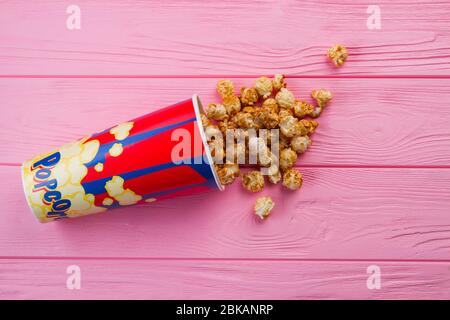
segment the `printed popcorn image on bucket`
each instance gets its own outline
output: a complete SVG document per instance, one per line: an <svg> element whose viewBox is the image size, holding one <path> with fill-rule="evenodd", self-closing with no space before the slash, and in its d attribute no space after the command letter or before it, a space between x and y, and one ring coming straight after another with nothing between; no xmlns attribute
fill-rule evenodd
<svg viewBox="0 0 450 320"><path fill-rule="evenodd" d="M218 180L209 151L202 125L200 112L201 108L200 100L195 94L193 98L165 108L136 119L118 125L104 131L68 144L44 155L38 156L24 162L22 166L22 176L24 191L29 205L40 222L45 222L88 215L105 211L114 208L138 204L149 205L155 201L212 190L223 189ZM189 147L183 148L181 152L176 152L181 140Z"/></svg>

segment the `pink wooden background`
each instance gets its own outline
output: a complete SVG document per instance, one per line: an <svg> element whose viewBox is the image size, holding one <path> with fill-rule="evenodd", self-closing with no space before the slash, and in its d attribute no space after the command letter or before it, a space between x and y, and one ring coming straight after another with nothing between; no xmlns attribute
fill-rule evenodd
<svg viewBox="0 0 450 320"><path fill-rule="evenodd" d="M376 298L450 298L450 1L417 0L397 1L334 0L218 1L72 1L15 1L0 1L0 203L0 298L200 298ZM255 196L244 192L238 183L221 193L158 202L151 208L129 208L71 221L39 225L29 212L21 190L19 164L28 157L77 138L199 93L204 101L216 100L214 88L217 78L230 77L239 85L250 85L252 77L278 72L287 74L289 85L297 95L306 97L312 88L325 87L335 92L335 100L322 116L311 150L297 162L304 174L304 188L298 193L285 193L278 186L263 192L273 196L277 208L266 222L260 223L250 214ZM325 59L326 47L339 42L349 47L350 58L342 69L332 68ZM72 3L81 7L81 30L66 29L66 7ZM81 290L66 289L66 267L77 264L81 269ZM371 4L381 6L381 30L368 30L366 8ZM369 265L379 265L381 272L381 289L369 290L366 285Z"/></svg>

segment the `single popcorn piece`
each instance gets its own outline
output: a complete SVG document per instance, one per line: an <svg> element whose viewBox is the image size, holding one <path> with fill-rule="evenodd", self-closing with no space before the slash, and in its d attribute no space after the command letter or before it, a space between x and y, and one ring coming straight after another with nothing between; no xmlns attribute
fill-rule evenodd
<svg viewBox="0 0 450 320"><path fill-rule="evenodd" d="M250 106L256 103L258 100L259 99L257 90L254 88L248 88L244 87L242 88L241 89L241 100L242 104L246 105L250 105Z"/></svg>
<svg viewBox="0 0 450 320"><path fill-rule="evenodd" d="M207 106L206 110L208 118L219 121L228 118L227 110L226 110L225 106L221 104L216 104L212 103Z"/></svg>
<svg viewBox="0 0 450 320"><path fill-rule="evenodd" d="M307 136L295 135L291 140L291 148L299 154L306 152L307 148L312 144L311 139Z"/></svg>
<svg viewBox="0 0 450 320"><path fill-rule="evenodd" d="M311 120L303 119L298 122L298 134L304 136L304 135L308 135L314 133L318 125L318 122L314 120Z"/></svg>
<svg viewBox="0 0 450 320"><path fill-rule="evenodd" d="M285 170L292 167L295 163L297 161L297 157L298 157L296 152L290 148L287 148L280 151L280 162L279 164L281 169L284 170Z"/></svg>
<svg viewBox="0 0 450 320"><path fill-rule="evenodd" d="M271 182L273 184L277 184L282 178L281 173L278 169L277 172L273 174L271 174L267 176L270 183Z"/></svg>
<svg viewBox="0 0 450 320"><path fill-rule="evenodd" d="M255 80L255 88L260 96L264 98L264 99L270 96L272 92L273 88L272 82L269 78L265 77L261 77Z"/></svg>
<svg viewBox="0 0 450 320"><path fill-rule="evenodd" d="M285 88L281 88L279 92L276 94L275 98L278 104L281 108L291 109L294 107L295 101L295 97L292 92Z"/></svg>
<svg viewBox="0 0 450 320"><path fill-rule="evenodd" d="M275 204L271 198L272 197L266 196L262 196L264 197L259 197L255 202L254 206L254 210L255 214L263 220L268 217Z"/></svg>
<svg viewBox="0 0 450 320"><path fill-rule="evenodd" d="M255 122L252 114L248 112L239 112L233 117L232 121L240 128L248 129L252 128L256 128L257 126Z"/></svg>
<svg viewBox="0 0 450 320"><path fill-rule="evenodd" d="M303 118L307 116L311 116L313 114L314 110L315 109L313 105L304 101L296 100L293 108L294 114L297 118Z"/></svg>
<svg viewBox="0 0 450 320"><path fill-rule="evenodd" d="M293 137L295 135L299 134L299 123L298 119L290 115L281 118L279 125L281 133L285 136L289 138Z"/></svg>
<svg viewBox="0 0 450 320"><path fill-rule="evenodd" d="M330 101L331 101L333 97L332 93L328 90L324 89L320 89L318 90L313 90L311 93L312 98L315 99L319 107L324 108L326 107L329 102Z"/></svg>
<svg viewBox="0 0 450 320"><path fill-rule="evenodd" d="M279 115L277 113L268 111L267 109L258 109L255 113L255 114L254 118L255 122L259 128L272 129L278 127L280 119Z"/></svg>
<svg viewBox="0 0 450 320"><path fill-rule="evenodd" d="M283 186L291 190L297 190L301 188L302 184L302 174L298 171L294 169L288 169L284 172L283 177Z"/></svg>
<svg viewBox="0 0 450 320"><path fill-rule="evenodd" d="M286 85L285 81L284 80L284 76L281 74L276 74L275 76L274 74L274 79L272 80L272 84L273 88L275 91L279 91L280 89L285 87Z"/></svg>
<svg viewBox="0 0 450 320"><path fill-rule="evenodd" d="M264 189L264 178L260 171L256 171L251 171L243 175L242 180L242 184L244 188L252 192L258 192Z"/></svg>
<svg viewBox="0 0 450 320"><path fill-rule="evenodd" d="M343 45L337 44L328 49L328 55L327 53L328 58L332 61L335 66L339 67L343 65L347 59L348 55L348 51L347 50Z"/></svg>
<svg viewBox="0 0 450 320"><path fill-rule="evenodd" d="M227 97L233 96L234 94L234 86L231 80L227 80L224 79L220 80L219 80L217 84L217 91L223 100L224 99Z"/></svg>
<svg viewBox="0 0 450 320"><path fill-rule="evenodd" d="M234 182L235 178L239 176L240 174L239 166L237 164L231 163L227 163L217 170L217 173L220 181L222 185L226 185L230 184Z"/></svg>
<svg viewBox="0 0 450 320"><path fill-rule="evenodd" d="M270 112L278 113L280 111L279 108L278 104L274 98L269 98L265 100L264 100L261 106L264 109Z"/></svg>
<svg viewBox="0 0 450 320"><path fill-rule="evenodd" d="M231 116L235 114L241 110L241 102L238 96L232 95L233 96L228 96L224 98L223 99L223 104L226 109L227 113Z"/></svg>

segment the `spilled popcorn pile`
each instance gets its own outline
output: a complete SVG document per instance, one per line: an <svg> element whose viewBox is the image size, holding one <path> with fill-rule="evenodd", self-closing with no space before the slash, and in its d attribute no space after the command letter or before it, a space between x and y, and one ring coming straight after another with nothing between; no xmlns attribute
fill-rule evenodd
<svg viewBox="0 0 450 320"><path fill-rule="evenodd" d="M315 101L315 105L303 100L296 99L294 95L288 88L283 75L277 74L272 79L261 77L255 80L254 87L244 87L240 89L240 94L236 96L234 86L231 80L220 80L217 84L217 91L222 99L222 103L212 103L207 106L202 121L220 182L224 185L232 184L240 174L239 164L254 164L248 159L252 149L259 152L256 164L261 168L267 169L264 175L261 170L252 170L242 175L242 184L244 188L252 192L259 192L263 190L265 183L265 174L269 183L276 184L281 181L283 186L290 190L299 190L302 184L302 175L297 169L293 168L299 154L304 153L312 143L310 136L316 129L319 123L313 119L318 117L332 98L331 92L325 89L313 90L311 96ZM234 139L232 146L234 154L231 160L241 157L245 162L231 161L226 155L228 150L222 141L218 143L218 136L223 137L238 129L243 132L245 144L237 144ZM270 197L260 197L255 204L255 213L262 219L266 218L275 205ZM263 137L249 134L252 129L258 132L262 129L279 130L276 142L271 134L266 141ZM277 142L278 152L274 152L273 147Z"/></svg>
<svg viewBox="0 0 450 320"><path fill-rule="evenodd" d="M312 142L310 137L315 131L319 123L313 119L318 118L333 97L329 90L323 89L313 90L311 94L314 104L295 98L294 94L287 88L287 84L283 75L277 73L272 79L261 77L255 80L253 87L242 87L239 94L235 94L235 89L231 80L220 80L217 84L217 91L221 99L221 103L210 103L206 109L206 116L202 114L202 122L208 141L209 147L215 163L215 168L221 183L225 185L233 183L240 174L239 164L255 164L259 166L259 170L252 170L242 175L242 186L250 192L261 192L265 185L265 175L270 183L276 184L281 181L284 188L291 190L299 190L302 185L302 174L293 167L297 160L299 154L305 153ZM262 219L266 219L275 205L273 200L268 196L257 197L254 207L254 213ZM342 45L337 44L329 48L327 54L328 59L337 67L343 66L348 56L347 49ZM244 143L238 143L235 134L230 145L227 133L239 131L238 137L243 137ZM252 150L257 150L257 162L250 161ZM261 135L262 129L270 130L270 134ZM252 130L261 134L251 134ZM230 148L232 156L227 156Z"/></svg>

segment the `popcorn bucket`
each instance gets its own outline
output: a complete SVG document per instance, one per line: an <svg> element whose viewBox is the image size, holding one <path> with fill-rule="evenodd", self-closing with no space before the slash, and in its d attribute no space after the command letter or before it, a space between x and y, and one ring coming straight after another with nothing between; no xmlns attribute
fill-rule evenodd
<svg viewBox="0 0 450 320"><path fill-rule="evenodd" d="M200 118L202 108L198 96L194 95L191 99L170 106L136 119L121 124L101 132L68 144L53 151L33 158L22 164L22 178L25 195L30 208L41 223L67 218L72 218L101 212L114 208L139 204L147 204L169 198L212 190L223 189L216 174Z"/></svg>

